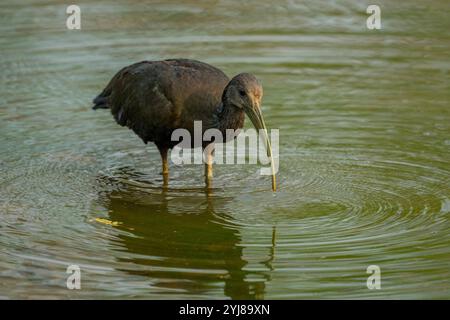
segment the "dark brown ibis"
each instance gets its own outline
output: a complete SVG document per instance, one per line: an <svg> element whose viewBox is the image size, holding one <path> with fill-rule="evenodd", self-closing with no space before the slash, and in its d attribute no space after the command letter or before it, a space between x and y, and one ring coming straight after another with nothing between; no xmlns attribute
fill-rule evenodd
<svg viewBox="0 0 450 320"><path fill-rule="evenodd" d="M213 128L220 130L225 138L226 129L239 129L243 127L246 113L257 130L262 130L268 153L273 164L271 147L261 110L261 101L263 94L263 88L254 75L247 73L238 74L230 80L221 70L208 64L193 60L183 59L170 59L162 61L144 61L133 64L122 69L112 78L104 90L93 101L94 105L93 109L103 108L110 109L117 123L133 130L146 144L150 141L156 144L162 157L162 171L165 183L167 183L169 170L168 163L168 151L179 142L170 140L174 129L183 128L194 134L194 121L202 121L202 131ZM206 154L205 167L205 179L208 186L212 176L212 151ZM272 180L272 190L276 189L275 173L273 171ZM206 148L212 141L202 142L202 147Z"/></svg>

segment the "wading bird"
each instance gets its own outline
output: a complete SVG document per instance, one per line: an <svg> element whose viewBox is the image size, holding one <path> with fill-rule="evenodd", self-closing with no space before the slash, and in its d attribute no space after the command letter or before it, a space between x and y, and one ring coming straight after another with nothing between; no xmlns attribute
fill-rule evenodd
<svg viewBox="0 0 450 320"><path fill-rule="evenodd" d="M93 109L103 108L110 109L117 123L131 129L146 143L151 142L155 143L161 155L162 161L162 172L165 184L167 184L169 171L168 160L168 151L180 142L171 140L172 132L179 128L187 129L193 136L194 121L202 121L202 130L217 129L226 137L225 129L239 129L243 127L246 113L257 130L262 129L267 150L272 162L272 190L276 190L276 184L271 147L261 110L261 101L263 93L262 87L254 75L246 73L238 74L230 80L222 71L208 64L193 60L183 59L170 59L162 61L144 61L133 64L122 69L112 78L104 90L93 101L94 105ZM212 176L212 154L210 150L205 156L205 182L209 187ZM212 141L205 141L201 143L204 150Z"/></svg>

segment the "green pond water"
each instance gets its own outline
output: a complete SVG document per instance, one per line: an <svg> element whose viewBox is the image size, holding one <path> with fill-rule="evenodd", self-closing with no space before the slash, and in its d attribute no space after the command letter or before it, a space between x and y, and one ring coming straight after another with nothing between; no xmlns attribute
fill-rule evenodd
<svg viewBox="0 0 450 320"><path fill-rule="evenodd" d="M381 8L382 30L366 29L366 7L374 1L203 1L164 2L118 1L76 1L81 8L82 30L66 30L65 1L44 0L23 2L3 1L0 5L0 298L137 298L163 299L232 298L236 299L369 298L450 298L450 1L375 1ZM208 193L204 190L202 165L171 166L171 181L168 189L163 189L158 150L152 145L144 145L133 132L117 125L107 110L91 111L91 102L118 69L134 62L177 57L191 58L211 63L231 76L245 71L254 73L264 85L263 110L268 127L280 129L280 167L277 193L270 191L270 177L258 175L259 165L216 165L213 191ZM66 289L67 266L78 265L81 270L81 290ZM381 271L381 290L369 290L366 284L369 265L378 265Z"/></svg>

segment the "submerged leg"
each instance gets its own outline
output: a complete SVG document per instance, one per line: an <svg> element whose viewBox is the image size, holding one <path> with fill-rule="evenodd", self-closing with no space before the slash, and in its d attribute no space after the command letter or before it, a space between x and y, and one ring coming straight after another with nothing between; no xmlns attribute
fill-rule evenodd
<svg viewBox="0 0 450 320"><path fill-rule="evenodd" d="M164 186L167 186L169 178L169 174L168 155L168 148L166 147L158 147L161 156L162 162L162 168L163 182Z"/></svg>
<svg viewBox="0 0 450 320"><path fill-rule="evenodd" d="M213 149L207 148L204 150L205 156L205 183L207 188L211 188L212 186L213 171L212 167L213 155Z"/></svg>

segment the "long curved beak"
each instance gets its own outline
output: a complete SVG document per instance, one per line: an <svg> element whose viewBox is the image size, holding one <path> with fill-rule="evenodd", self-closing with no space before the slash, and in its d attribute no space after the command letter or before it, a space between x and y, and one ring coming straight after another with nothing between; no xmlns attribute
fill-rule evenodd
<svg viewBox="0 0 450 320"><path fill-rule="evenodd" d="M245 109L246 113L250 119L256 129L257 129L258 133L262 131L264 136L263 138L267 152L268 157L270 157L271 166L272 174L272 190L276 192L276 180L274 164L271 144L268 135L267 128L265 124L261 109L259 105L255 105L254 107Z"/></svg>

